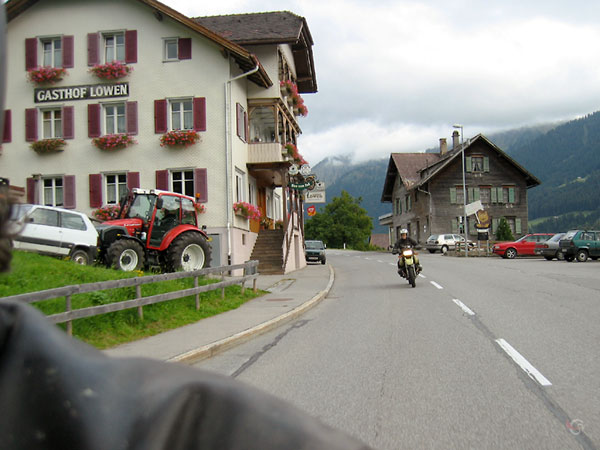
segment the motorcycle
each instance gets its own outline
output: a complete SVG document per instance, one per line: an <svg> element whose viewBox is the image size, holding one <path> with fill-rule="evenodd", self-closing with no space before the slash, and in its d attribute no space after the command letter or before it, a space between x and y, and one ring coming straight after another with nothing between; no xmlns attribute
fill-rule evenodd
<svg viewBox="0 0 600 450"><path fill-rule="evenodd" d="M418 274L417 271L415 259L415 252L411 245L406 247L402 248L399 253L396 251L392 252L395 254L398 254L398 258L399 275L406 279L410 283L413 288L416 287L416 278ZM402 265L402 261L405 263Z"/></svg>

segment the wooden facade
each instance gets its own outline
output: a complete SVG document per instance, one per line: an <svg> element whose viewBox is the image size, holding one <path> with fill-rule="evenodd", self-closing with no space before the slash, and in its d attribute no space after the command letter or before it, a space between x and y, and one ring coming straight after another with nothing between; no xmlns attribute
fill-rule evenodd
<svg viewBox="0 0 600 450"><path fill-rule="evenodd" d="M393 208L391 237L395 239L400 228L406 228L412 238L422 243L432 234L453 233L463 233L462 220L464 213L462 167L462 146L456 146L452 151L436 154L395 153L391 155L382 196L382 202L392 202ZM479 134L464 143L465 167L466 204L480 200L491 221L490 234L494 233L501 218L505 216L516 238L527 233L528 228L527 189L539 185L540 181L521 166L483 135ZM469 237L477 239L476 217L472 215L467 218Z"/></svg>

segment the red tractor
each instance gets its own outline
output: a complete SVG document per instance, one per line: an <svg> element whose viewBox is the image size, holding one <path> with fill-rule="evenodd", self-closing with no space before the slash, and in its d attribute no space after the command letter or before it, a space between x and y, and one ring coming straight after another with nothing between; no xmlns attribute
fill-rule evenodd
<svg viewBox="0 0 600 450"><path fill-rule="evenodd" d="M104 262L109 266L125 271L132 271L151 266L159 266L165 271L193 271L209 265L211 257L210 239L203 229L199 229L196 204L192 197L176 193L157 190L134 189L121 199L119 212L117 219L108 221L96 226L99 236L99 260Z"/></svg>

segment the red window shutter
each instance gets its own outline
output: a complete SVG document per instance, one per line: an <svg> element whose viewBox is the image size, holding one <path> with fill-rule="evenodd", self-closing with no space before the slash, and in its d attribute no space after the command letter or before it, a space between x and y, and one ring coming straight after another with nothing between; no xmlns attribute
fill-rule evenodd
<svg viewBox="0 0 600 450"><path fill-rule="evenodd" d="M127 187L130 189L139 188L140 186L140 173L138 172L129 172L127 175Z"/></svg>
<svg viewBox="0 0 600 450"><path fill-rule="evenodd" d="M201 203L204 203L208 201L208 195L207 172L207 168L194 169L194 186L195 192L198 196L197 201Z"/></svg>
<svg viewBox="0 0 600 450"><path fill-rule="evenodd" d="M191 59L191 50L192 52L191 45L191 38L182 38L178 39L178 56L180 60L184 60Z"/></svg>
<svg viewBox="0 0 600 450"><path fill-rule="evenodd" d="M63 36L62 39L63 58L63 62L62 67L65 68L74 68L74 36Z"/></svg>
<svg viewBox="0 0 600 450"><path fill-rule="evenodd" d="M25 109L25 121L26 141L30 142L37 141L38 137L38 127L37 125L38 113L36 108Z"/></svg>
<svg viewBox="0 0 600 450"><path fill-rule="evenodd" d="M137 63L137 30L127 30L125 33L125 63Z"/></svg>
<svg viewBox="0 0 600 450"><path fill-rule="evenodd" d="M25 55L26 71L37 67L38 63L37 62L37 53L38 43L37 38L29 38L25 40Z"/></svg>
<svg viewBox="0 0 600 450"><path fill-rule="evenodd" d="M138 113L137 102L126 102L126 115L127 129L127 133L131 135L138 135Z"/></svg>
<svg viewBox="0 0 600 450"><path fill-rule="evenodd" d="M154 104L155 116L155 133L160 134L167 132L167 100L155 100Z"/></svg>
<svg viewBox="0 0 600 450"><path fill-rule="evenodd" d="M26 179L26 193L27 201L30 205L35 203L35 194L36 184L34 178L31 177Z"/></svg>
<svg viewBox="0 0 600 450"><path fill-rule="evenodd" d="M102 174L89 174L89 200L91 208L100 208L102 205Z"/></svg>
<svg viewBox="0 0 600 450"><path fill-rule="evenodd" d="M206 131L206 98L203 97L199 98L197 97L193 99L194 130L195 131Z"/></svg>
<svg viewBox="0 0 600 450"><path fill-rule="evenodd" d="M88 104L88 137L92 138L101 136L101 104Z"/></svg>
<svg viewBox="0 0 600 450"><path fill-rule="evenodd" d="M163 190L169 190L168 182L169 178L169 175L168 170L159 170L155 172L156 174L156 189Z"/></svg>
<svg viewBox="0 0 600 450"><path fill-rule="evenodd" d="M5 110L4 113L4 125L2 137L2 141L3 143L7 143L11 142L12 138L12 117L11 110Z"/></svg>
<svg viewBox="0 0 600 450"><path fill-rule="evenodd" d="M63 137L65 139L74 139L74 106L66 106L62 108L62 115Z"/></svg>
<svg viewBox="0 0 600 450"><path fill-rule="evenodd" d="M75 209L76 205L76 196L75 179L75 175L66 175L63 177L64 193L64 208L69 209Z"/></svg>
<svg viewBox="0 0 600 450"><path fill-rule="evenodd" d="M88 66L93 66L99 63L99 58L100 36L98 33L90 33L87 35L88 47Z"/></svg>

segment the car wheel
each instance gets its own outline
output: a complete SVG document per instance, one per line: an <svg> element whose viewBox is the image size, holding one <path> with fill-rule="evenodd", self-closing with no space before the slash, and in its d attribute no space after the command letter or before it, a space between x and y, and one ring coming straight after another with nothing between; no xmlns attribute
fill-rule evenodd
<svg viewBox="0 0 600 450"><path fill-rule="evenodd" d="M130 239L123 239L115 241L111 244L108 250L108 260L110 265L118 270L129 271L139 270L143 267L144 259L144 251L142 245L135 241Z"/></svg>
<svg viewBox="0 0 600 450"><path fill-rule="evenodd" d="M571 262L574 261L574 257L572 256L564 256L564 258L567 262Z"/></svg>
<svg viewBox="0 0 600 450"><path fill-rule="evenodd" d="M549 261L550 261L554 258L551 256L546 256L548 255L544 256L545 259Z"/></svg>
<svg viewBox="0 0 600 450"><path fill-rule="evenodd" d="M442 254L446 254L448 250L448 246L444 245L441 248L441 252Z"/></svg>
<svg viewBox="0 0 600 450"><path fill-rule="evenodd" d="M577 261L582 262L586 262L588 258L588 253L586 250L582 249L580 251L579 249L576 255Z"/></svg>
<svg viewBox="0 0 600 450"><path fill-rule="evenodd" d="M167 252L167 269L170 271L182 270L187 272L201 269L209 265L211 257L211 253L209 245L204 237L198 233L184 233L174 240Z"/></svg>
<svg viewBox="0 0 600 450"><path fill-rule="evenodd" d="M88 252L84 250L80 249L76 249L71 253L70 257L71 261L81 265L89 265L90 263L90 258Z"/></svg>
<svg viewBox="0 0 600 450"><path fill-rule="evenodd" d="M556 256L557 260L563 260L565 259L564 255L561 251L557 251Z"/></svg>
<svg viewBox="0 0 600 450"><path fill-rule="evenodd" d="M428 249L429 252L433 254L433 252L434 254L436 250L434 249Z"/></svg>
<svg viewBox="0 0 600 450"><path fill-rule="evenodd" d="M594 261L598 260L598 257L589 257Z"/></svg>
<svg viewBox="0 0 600 450"><path fill-rule="evenodd" d="M322 265L326 264L326 259L322 259L321 262Z"/></svg>
<svg viewBox="0 0 600 450"><path fill-rule="evenodd" d="M513 259L517 256L517 252L516 249L512 248L508 248L505 253L505 257L509 259Z"/></svg>

